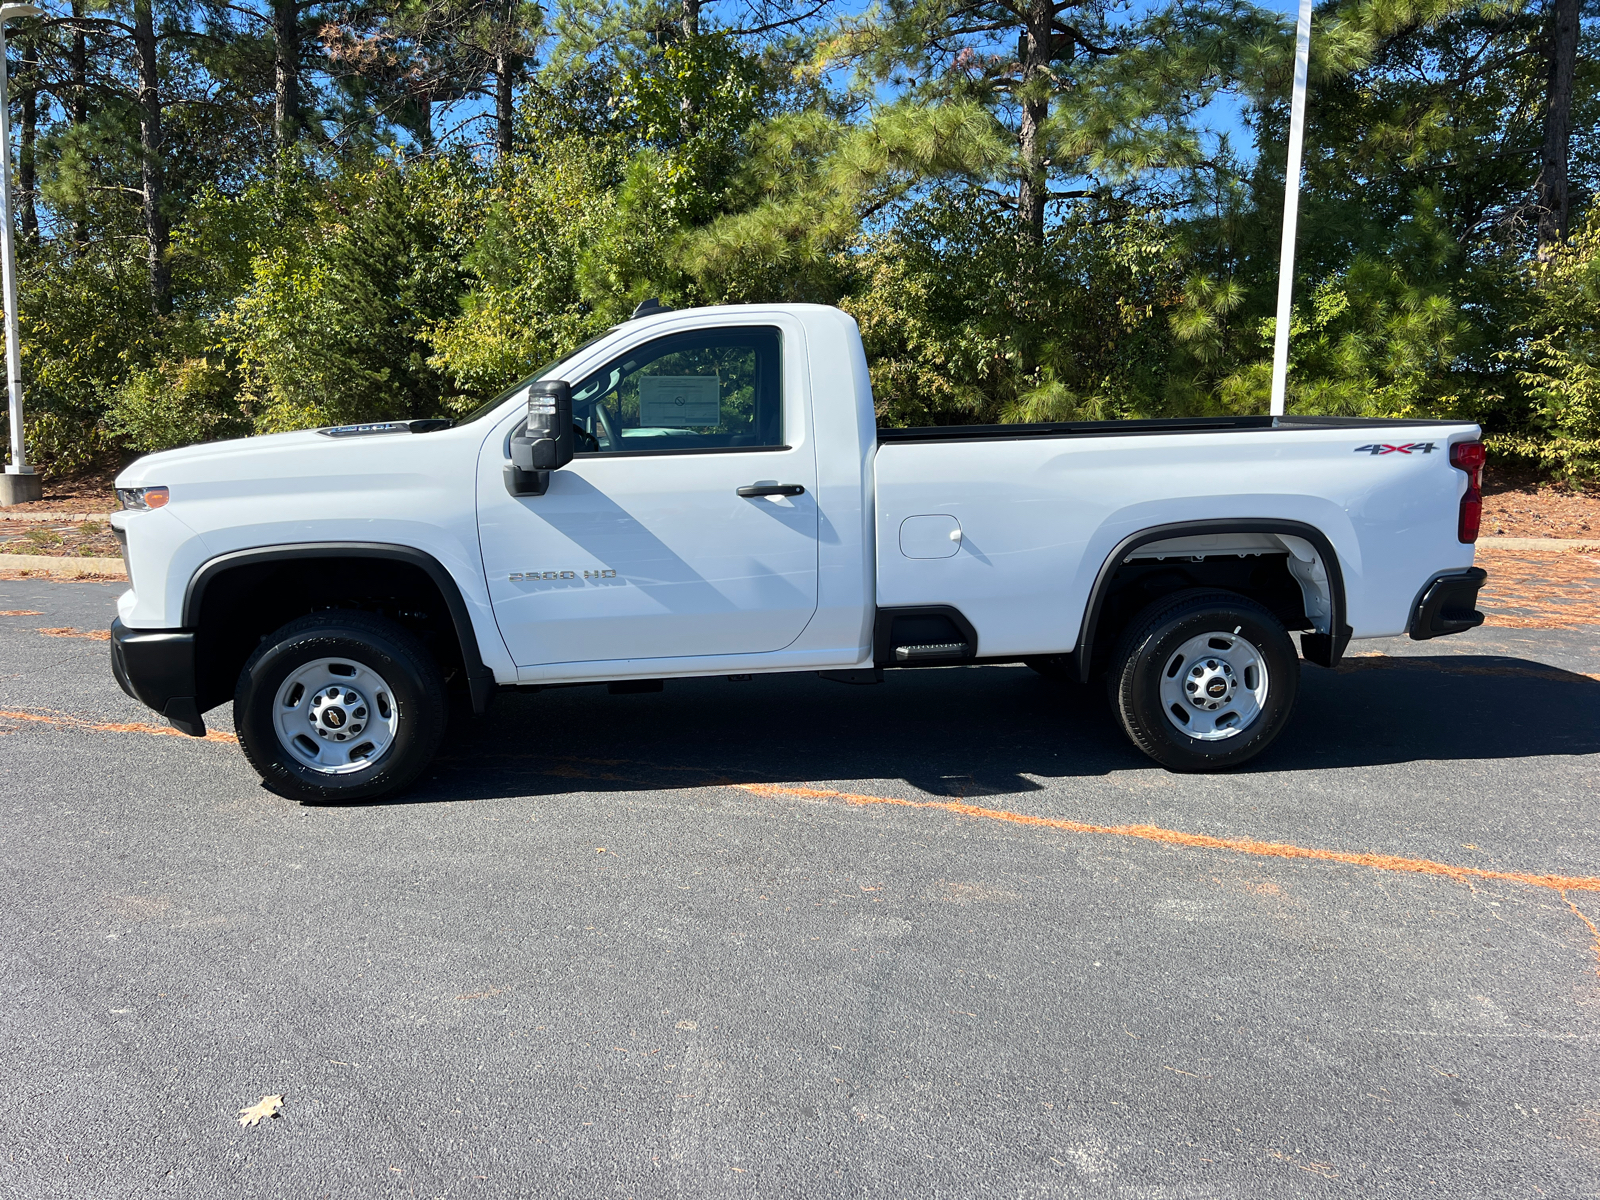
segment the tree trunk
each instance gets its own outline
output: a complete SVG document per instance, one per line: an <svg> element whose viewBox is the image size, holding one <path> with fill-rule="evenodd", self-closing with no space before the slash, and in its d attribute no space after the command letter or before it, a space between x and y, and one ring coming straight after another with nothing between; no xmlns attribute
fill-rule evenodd
<svg viewBox="0 0 1600 1200"><path fill-rule="evenodd" d="M138 65L138 104L142 163L143 211L147 237L148 289L152 311L160 315L170 311L170 267L167 257L169 233L163 206L162 111L159 90L158 44L153 22L153 0L134 0L134 42Z"/></svg>
<svg viewBox="0 0 1600 1200"><path fill-rule="evenodd" d="M425 152L430 152L435 144L432 126L432 91L425 91L417 94L415 101L416 111L416 134L420 148Z"/></svg>
<svg viewBox="0 0 1600 1200"><path fill-rule="evenodd" d="M508 159L513 150L514 115L513 76L511 58L508 52L502 49L496 53L494 63L497 152L501 161ZM504 34L508 39L512 31L508 28Z"/></svg>
<svg viewBox="0 0 1600 1200"><path fill-rule="evenodd" d="M19 74L21 119L18 173L21 230L24 241L34 244L38 242L38 223L36 202L35 151L37 131L37 103L39 72L39 58L36 44L31 37L22 48Z"/></svg>
<svg viewBox="0 0 1600 1200"><path fill-rule="evenodd" d="M1048 0L1034 0L1029 4L1026 26L1019 37L1018 56L1022 84L1018 210L1023 237L1032 246L1042 245L1048 184L1041 130L1049 114L1049 98L1042 90L1051 60L1051 27L1052 7Z"/></svg>
<svg viewBox="0 0 1600 1200"><path fill-rule="evenodd" d="M1552 0L1550 33L1547 53L1548 75L1545 122L1537 200L1539 208L1539 240L1541 253L1566 240L1569 220L1569 155L1571 135L1571 110L1579 28L1579 0Z"/></svg>
<svg viewBox="0 0 1600 1200"><path fill-rule="evenodd" d="M301 105L301 86L300 71L301 49L298 0L272 0L272 18L275 47L275 93L274 126L276 144L280 153L289 149L305 126Z"/></svg>
<svg viewBox="0 0 1600 1200"><path fill-rule="evenodd" d="M701 31L700 14L702 0L681 0L681 31L683 39L687 42L698 37ZM694 135L696 107L690 96L686 94L680 99L680 134L686 140Z"/></svg>
<svg viewBox="0 0 1600 1200"><path fill-rule="evenodd" d="M75 128L86 124L88 115L87 60L86 35L80 23L83 15L81 0L73 0L71 11L74 23L72 40L68 55L70 87L67 102L71 123ZM86 226L81 205L75 205L74 242L82 246L86 238Z"/></svg>
<svg viewBox="0 0 1600 1200"><path fill-rule="evenodd" d="M70 82L70 92L68 103L71 123L77 127L87 122L87 53L86 36L81 24L83 9L81 0L73 0L71 11L74 24L72 42L68 54Z"/></svg>

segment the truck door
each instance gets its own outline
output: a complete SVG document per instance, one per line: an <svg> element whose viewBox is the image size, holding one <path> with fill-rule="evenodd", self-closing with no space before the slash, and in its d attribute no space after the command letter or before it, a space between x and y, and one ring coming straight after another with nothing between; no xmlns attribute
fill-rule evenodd
<svg viewBox="0 0 1600 1200"><path fill-rule="evenodd" d="M800 347L773 325L745 325L695 329L661 336L630 349L572 386L574 421L580 430L573 462L552 473L544 496L512 496L503 482L510 432L485 444L477 482L480 540L490 593L501 632L518 666L628 659L767 653L781 650L799 636L817 607L818 535L815 462L803 400Z"/></svg>

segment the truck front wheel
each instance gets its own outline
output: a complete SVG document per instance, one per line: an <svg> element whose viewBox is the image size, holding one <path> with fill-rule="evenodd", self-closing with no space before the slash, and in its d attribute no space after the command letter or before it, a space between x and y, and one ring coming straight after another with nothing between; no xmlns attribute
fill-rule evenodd
<svg viewBox="0 0 1600 1200"><path fill-rule="evenodd" d="M432 758L442 737L446 716L446 690L439 667L417 637L392 622L365 612L330 610L295 620L264 639L242 670L235 694L235 725L246 756L269 788L289 798L312 802L366 801L398 790L412 782Z"/></svg>
<svg viewBox="0 0 1600 1200"><path fill-rule="evenodd" d="M1284 625L1263 606L1233 592L1191 591L1161 599L1139 614L1124 633L1114 659L1110 683L1114 710L1133 743L1168 769L1187 772L1220 770L1239 765L1267 748L1288 721L1299 682L1299 658Z"/></svg>

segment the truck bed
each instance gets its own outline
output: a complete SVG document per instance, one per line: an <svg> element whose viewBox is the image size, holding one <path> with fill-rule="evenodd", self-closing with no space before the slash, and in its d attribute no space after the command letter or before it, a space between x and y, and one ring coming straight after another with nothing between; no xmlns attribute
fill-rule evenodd
<svg viewBox="0 0 1600 1200"><path fill-rule="evenodd" d="M954 607L972 624L980 658L1073 652L1096 579L1128 554L1129 537L1187 538L1232 520L1258 534L1272 525L1278 547L1186 540L1174 555L1291 553L1323 538L1335 562L1319 569L1340 571L1347 601L1341 614L1356 638L1403 634L1419 597L1435 576L1472 566L1473 548L1456 537L1457 508L1468 477L1449 463L1450 440L1477 434L1472 423L1357 418L1232 416L1175 419L879 430L873 473L877 523L878 605L882 608Z"/></svg>

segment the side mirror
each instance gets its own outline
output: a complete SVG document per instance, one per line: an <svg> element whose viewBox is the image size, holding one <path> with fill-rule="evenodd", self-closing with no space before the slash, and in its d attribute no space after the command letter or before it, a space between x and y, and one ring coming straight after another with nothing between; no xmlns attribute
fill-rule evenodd
<svg viewBox="0 0 1600 1200"><path fill-rule="evenodd" d="M514 495L543 495L548 487L549 473L566 465L572 460L574 448L571 395L569 383L558 380L542 380L530 385L527 424L524 433L511 439L512 466L507 471L507 489Z"/></svg>

